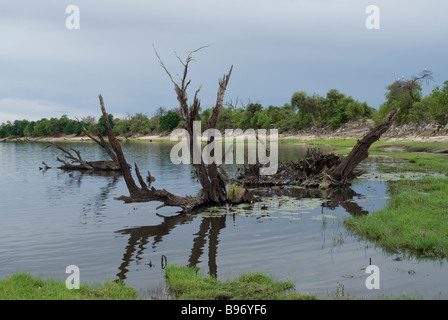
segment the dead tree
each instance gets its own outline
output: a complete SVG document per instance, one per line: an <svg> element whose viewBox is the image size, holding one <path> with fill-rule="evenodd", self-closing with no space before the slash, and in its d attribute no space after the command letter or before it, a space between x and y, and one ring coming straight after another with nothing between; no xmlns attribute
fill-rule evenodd
<svg viewBox="0 0 448 320"><path fill-rule="evenodd" d="M393 121L400 109L397 108L385 117L381 123L368 133L360 140L358 140L356 144L348 155L341 163L333 167L325 173L323 178L327 179L326 183L329 185L347 185L354 177L353 172L360 162L368 157L368 150L373 143L379 140L384 133L388 130L393 123Z"/></svg>
<svg viewBox="0 0 448 320"><path fill-rule="evenodd" d="M73 148L69 149L73 152L67 150L61 146L53 142L49 141L49 147L53 147L65 153L65 158L66 158L72 161L68 162L58 157L57 156L57 161L64 163L59 167L60 169L71 170L90 170L95 171L99 170L108 171L119 171L120 169L118 162L114 161L106 161L108 160L100 161L85 161L81 156L80 151Z"/></svg>
<svg viewBox="0 0 448 320"><path fill-rule="evenodd" d="M308 149L306 156L302 159L295 162L287 163L280 163L276 174L269 176L259 176L259 170L260 164L256 164L244 167L236 181L243 185L250 186L299 185L307 187L319 187L324 188L331 187L348 186L351 180L355 178L354 170L360 162L368 157L368 151L371 145L378 140L391 126L395 117L399 111L399 107L387 116L384 120L361 139L357 143L345 159L341 160L338 156L332 153L328 154L324 154L320 150L313 148Z"/></svg>
<svg viewBox="0 0 448 320"><path fill-rule="evenodd" d="M69 149L77 155L75 155L61 146L53 142L49 142L49 147L51 146L65 153L65 158L71 160L71 163L67 162L59 158L56 159L64 164L59 168L67 170L91 170L114 171L121 171L116 155L107 143L102 135L96 127L94 127L96 131L97 138L92 135L85 127L82 122L78 121L79 122L84 133L88 137L103 148L109 156L111 160L95 161L86 161L82 159L80 151L73 148Z"/></svg>
<svg viewBox="0 0 448 320"><path fill-rule="evenodd" d="M189 150L191 159L200 159L199 163L193 162L195 173L202 188L198 195L194 196L178 196L169 192L164 189L160 190L153 187L149 187L141 176L138 166L135 163L135 172L140 186L137 185L128 166L120 144L113 132L108 119L102 96L99 96L103 117L105 124L108 138L119 164L130 195L117 198L126 202L138 202L159 201L163 203L159 208L163 206L171 206L183 208L181 212L189 212L199 207L210 205L218 205L227 202L226 182L227 178L219 169L215 162L205 164L198 149L196 133L194 129L194 121L196 120L200 107L200 102L197 96L202 86L199 86L194 95L193 103L189 107L187 96L187 89L192 80L187 80L188 69L189 65L192 60L192 54L201 49L189 52L185 62L178 57L184 68L182 77L180 83L176 83L156 52L158 58L161 65L169 77L174 86L180 108L180 113L183 120L184 128L189 135ZM224 96L230 77L232 70L232 66L228 73L223 78L219 80L219 85L216 103L210 120L208 124L209 129L215 128L218 117L222 109ZM256 200L250 192L246 192L240 202L246 202ZM148 172L147 180L151 180L151 174ZM212 142L213 137L209 137L209 142Z"/></svg>

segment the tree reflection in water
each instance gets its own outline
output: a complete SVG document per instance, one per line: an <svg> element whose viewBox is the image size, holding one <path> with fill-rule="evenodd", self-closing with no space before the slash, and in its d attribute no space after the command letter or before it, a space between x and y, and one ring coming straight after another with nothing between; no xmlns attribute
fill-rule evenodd
<svg viewBox="0 0 448 320"><path fill-rule="evenodd" d="M187 224L197 217L195 214L180 214L178 215L165 217L160 215L163 219L162 223L152 226L145 226L120 230L115 232L125 235L129 235L128 243L117 275L119 281L126 279L126 274L134 255L137 261L142 260L141 256L152 238L151 247L155 248L157 244L175 228L184 224ZM350 215L364 215L369 213L354 201L354 197L362 196L348 187L331 189L327 190L299 188L276 187L274 188L267 188L258 190L258 195L265 197L281 196L285 195L299 199L304 198L322 198L322 207L330 208L343 207ZM198 232L194 234L193 244L189 258L189 266L195 266L199 263L204 251L204 247L208 239L208 262L209 274L216 277L217 275L217 265L216 260L219 241L218 237L221 230L226 227L226 215L214 217L202 217Z"/></svg>

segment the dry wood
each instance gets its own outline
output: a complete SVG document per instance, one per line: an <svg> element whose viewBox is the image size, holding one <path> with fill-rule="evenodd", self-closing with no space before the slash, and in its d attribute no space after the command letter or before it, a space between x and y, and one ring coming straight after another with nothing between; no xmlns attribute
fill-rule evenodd
<svg viewBox="0 0 448 320"><path fill-rule="evenodd" d="M339 157L333 153L329 154L323 154L320 150L313 148L308 149L307 153L304 159L286 164L280 162L277 174L269 176L263 176L259 175L259 169L261 166L259 163L244 167L237 177L237 181L241 184L249 186L299 185L309 187L319 187L324 188L345 186L349 185L351 180L355 177L354 171L360 162L368 157L368 151L371 145L380 139L381 135L385 133L392 124L395 117L399 111L398 108L386 116L384 120L361 139L357 143L346 158L341 161Z"/></svg>
<svg viewBox="0 0 448 320"><path fill-rule="evenodd" d="M135 202L158 201L162 202L161 206L170 206L181 207L183 212L189 212L197 208L210 205L222 204L227 202L227 195L226 186L227 178L224 172L220 171L215 162L210 162L206 165L201 157L200 150L197 145L197 137L195 136L194 123L197 117L200 107L200 102L198 98L198 94L202 86L201 84L195 92L192 105L188 106L187 89L191 81L187 79L189 65L192 60L192 54L203 48L202 47L189 53L184 61L176 55L184 67L182 76L179 84L175 81L154 48L160 64L167 74L174 86L184 126L190 137L190 157L193 159L200 159L200 163L194 163L195 174L202 188L197 196L187 196L183 197L172 194L164 189L160 190L153 187L149 187L141 176L138 166L135 163L135 172L140 186L137 185L132 175L131 170L127 163L119 142L115 136L110 125L102 96L100 94L99 98L108 138L120 167L129 192L129 196L122 196L118 198L126 202ZM208 128L212 129L216 127L216 123L223 106L224 95L228 85L233 66L229 70L219 82L216 104L212 112L212 116L208 124ZM253 201L253 197L248 190L240 201ZM148 170L147 182L150 184L154 179Z"/></svg>

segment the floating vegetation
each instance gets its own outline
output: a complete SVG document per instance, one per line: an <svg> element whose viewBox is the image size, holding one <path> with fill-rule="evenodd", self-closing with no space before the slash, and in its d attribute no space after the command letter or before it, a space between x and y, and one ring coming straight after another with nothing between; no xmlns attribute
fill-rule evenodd
<svg viewBox="0 0 448 320"><path fill-rule="evenodd" d="M445 176L439 173L412 172L401 172L385 173L381 173L366 173L359 176L358 175L358 179L363 179L373 181L397 181L406 179L407 180L419 180L426 177L431 177L440 178Z"/></svg>
<svg viewBox="0 0 448 320"><path fill-rule="evenodd" d="M202 217L213 217L225 215L258 216L265 218L287 218L298 221L302 219L301 215L305 214L309 214L314 210L321 207L324 200L321 198L298 198L286 196L278 196L276 197L267 197L262 201L252 204L240 204L231 206L229 205L217 207L211 207L198 215Z"/></svg>
<svg viewBox="0 0 448 320"><path fill-rule="evenodd" d="M337 216L326 214L323 214L319 215L311 217L312 220L319 220L332 219L336 219L337 217Z"/></svg>

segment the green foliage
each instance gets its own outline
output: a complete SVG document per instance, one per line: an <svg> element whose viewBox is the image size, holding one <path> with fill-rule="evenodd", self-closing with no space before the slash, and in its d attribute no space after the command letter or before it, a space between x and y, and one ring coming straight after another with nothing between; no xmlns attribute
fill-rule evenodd
<svg viewBox="0 0 448 320"><path fill-rule="evenodd" d="M81 124L76 120L72 120L70 119L67 123L64 130L64 133L68 135L73 135L71 134L79 135L83 132L82 129Z"/></svg>
<svg viewBox="0 0 448 320"><path fill-rule="evenodd" d="M222 108L221 112L218 117L217 124L217 129L220 130L224 130L232 127L232 123L233 109L235 109L231 106L226 107L228 108L224 107Z"/></svg>
<svg viewBox="0 0 448 320"><path fill-rule="evenodd" d="M257 272L246 273L241 275L236 279L222 282L211 276L202 276L198 275L198 269L192 267L171 265L167 265L165 269L167 281L171 292L177 300L209 300L217 298L223 298L235 300L315 300L319 297L312 295L307 295L294 292L284 292L293 288L294 284L290 282L282 281L276 281L270 276Z"/></svg>
<svg viewBox="0 0 448 320"><path fill-rule="evenodd" d="M280 133L287 131L295 131L312 127L327 127L335 130L350 120L374 119L377 124L387 115L396 108L400 107L400 112L396 119L400 123L434 121L442 125L448 123L448 79L441 88L436 86L429 95L422 97L421 77L415 77L411 80L398 80L386 87L386 100L377 110L335 89L329 90L324 97L317 94L309 95L303 91L294 92L289 102L281 106L272 106L264 107L259 103L250 103L242 107L231 106L223 107L217 121L216 128L222 131L229 128L246 130L251 129L278 129ZM168 111L160 106L151 118L143 114L129 115L124 119L114 119L110 113L108 117L115 134L120 135L145 135L155 131L165 131L183 127L183 122L180 115L172 110ZM64 134L83 134L79 123L64 115L59 119L53 118L49 119L43 118L37 121L17 120L12 123L8 121L0 125L0 138L27 136L31 137ZM89 132L95 134L95 125L103 136L106 132L102 115L96 123L93 116L83 122ZM212 108L208 108L198 114L197 119L201 121L202 130L206 129L212 114Z"/></svg>
<svg viewBox="0 0 448 320"><path fill-rule="evenodd" d="M169 110L166 115L162 116L160 116L159 121L159 125L161 130L171 130L177 127L179 123L182 119L180 115L177 113L171 110Z"/></svg>
<svg viewBox="0 0 448 320"><path fill-rule="evenodd" d="M102 135L106 135L106 125L104 119L102 114L98 121L97 126L97 127L99 131ZM112 129L114 126L114 121L113 116L112 114L108 114L108 120Z"/></svg>
<svg viewBox="0 0 448 320"><path fill-rule="evenodd" d="M448 121L448 80L444 82L444 85L442 89L437 86L435 87L430 96L430 99L428 105L426 113L430 118L436 121L441 124L446 124Z"/></svg>
<svg viewBox="0 0 448 320"><path fill-rule="evenodd" d="M296 129L305 128L312 126L327 126L333 129L337 129L343 124L352 119L360 119L371 118L374 113L374 109L368 106L366 102L362 103L353 99L351 96L347 96L336 89L330 89L327 93L325 98L315 94L309 97L304 91L295 92L291 99L291 105L293 109L298 111L298 117L295 126Z"/></svg>
<svg viewBox="0 0 448 320"><path fill-rule="evenodd" d="M448 237L446 233L448 226L447 214L448 210L448 202L445 196L448 189L448 183L446 178L437 179L433 178L427 178L416 183L409 181L397 181L392 184L395 191L386 209L375 212L371 215L347 218L345 222L348 226L371 239L379 242L382 246L393 249L402 248L421 253L426 256L448 257Z"/></svg>
<svg viewBox="0 0 448 320"><path fill-rule="evenodd" d="M65 281L58 281L51 279L44 279L39 277L35 277L26 273L16 273L0 281L0 300L137 300L141 299L134 288L127 286L121 282L109 281L99 284L81 284L79 289L69 290L66 288Z"/></svg>
<svg viewBox="0 0 448 320"><path fill-rule="evenodd" d="M398 80L386 87L387 91L385 95L386 100L380 107L374 119L378 124L388 114L396 108L400 108L400 112L395 119L397 123L402 124L412 122L416 123L429 122L433 121L443 125L448 123L448 81L445 81L443 87L436 86L429 95L423 97L422 92L421 80L431 78L431 72L426 70L421 73L419 77L414 77L410 80Z"/></svg>

